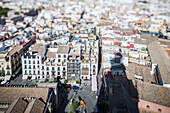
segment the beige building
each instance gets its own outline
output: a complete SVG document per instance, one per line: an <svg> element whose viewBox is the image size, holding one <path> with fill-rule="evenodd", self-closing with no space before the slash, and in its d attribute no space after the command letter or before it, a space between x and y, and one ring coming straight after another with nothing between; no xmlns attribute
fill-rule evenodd
<svg viewBox="0 0 170 113"><path fill-rule="evenodd" d="M6 66L6 59L5 61L6 56L6 52L0 52L0 78L1 80L5 80L5 76Z"/></svg>
<svg viewBox="0 0 170 113"><path fill-rule="evenodd" d="M21 61L21 57L24 53L23 48L22 46L14 46L14 48L7 54L6 61L6 65L10 66L9 67L6 71L6 73L5 73L8 77L8 81L12 75L14 78L15 74L17 74L21 68L22 62Z"/></svg>
<svg viewBox="0 0 170 113"><path fill-rule="evenodd" d="M12 50L11 49L8 53L6 52L1 52L0 55L0 79L7 80L9 80L13 74L13 78L14 77L16 73L15 72L20 69L21 65L21 57L23 53L22 46L14 46Z"/></svg>
<svg viewBox="0 0 170 113"><path fill-rule="evenodd" d="M3 80L10 80L11 76L14 77L21 71L22 66L22 62L21 58L22 56L25 52L26 50L27 52L28 47L33 43L34 39L33 37L29 42L24 42L24 44L19 45L21 46L16 46L10 47L13 49L9 50L11 49L1 52L0 53L0 79Z"/></svg>

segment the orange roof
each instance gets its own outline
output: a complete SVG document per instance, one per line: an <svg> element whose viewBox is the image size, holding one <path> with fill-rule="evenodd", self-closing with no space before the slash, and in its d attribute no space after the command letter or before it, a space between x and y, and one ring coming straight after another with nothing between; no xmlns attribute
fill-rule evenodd
<svg viewBox="0 0 170 113"><path fill-rule="evenodd" d="M76 59L76 56L72 56L72 59Z"/></svg>
<svg viewBox="0 0 170 113"><path fill-rule="evenodd" d="M20 46L24 46L29 42L22 42L24 43L20 44Z"/></svg>
<svg viewBox="0 0 170 113"><path fill-rule="evenodd" d="M121 44L121 42L114 42L114 44Z"/></svg>
<svg viewBox="0 0 170 113"><path fill-rule="evenodd" d="M170 50L166 50L166 51L170 57Z"/></svg>
<svg viewBox="0 0 170 113"><path fill-rule="evenodd" d="M165 50L170 50L170 47L165 47L164 46Z"/></svg>

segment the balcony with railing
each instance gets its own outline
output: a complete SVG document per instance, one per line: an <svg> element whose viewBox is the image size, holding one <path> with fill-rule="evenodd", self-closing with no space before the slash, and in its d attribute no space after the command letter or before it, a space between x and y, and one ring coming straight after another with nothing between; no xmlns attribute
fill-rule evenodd
<svg viewBox="0 0 170 113"><path fill-rule="evenodd" d="M66 70L63 70L63 72L66 72Z"/></svg>
<svg viewBox="0 0 170 113"><path fill-rule="evenodd" d="M6 68L6 69L10 69L8 64Z"/></svg>
<svg viewBox="0 0 170 113"><path fill-rule="evenodd" d="M79 68L75 67L68 67L67 70L79 70Z"/></svg>
<svg viewBox="0 0 170 113"><path fill-rule="evenodd" d="M67 71L68 74L71 74L73 72L71 71Z"/></svg>
<svg viewBox="0 0 170 113"><path fill-rule="evenodd" d="M57 66L61 66L63 64L59 63L58 62Z"/></svg>
<svg viewBox="0 0 170 113"><path fill-rule="evenodd" d="M5 76L5 71L0 71L0 76Z"/></svg>
<svg viewBox="0 0 170 113"><path fill-rule="evenodd" d="M7 75L10 75L10 73L11 72L7 71Z"/></svg>

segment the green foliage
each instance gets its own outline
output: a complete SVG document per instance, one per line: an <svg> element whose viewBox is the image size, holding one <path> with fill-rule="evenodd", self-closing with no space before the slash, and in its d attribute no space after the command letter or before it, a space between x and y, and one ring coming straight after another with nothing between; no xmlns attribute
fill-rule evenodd
<svg viewBox="0 0 170 113"><path fill-rule="evenodd" d="M0 7L0 16L5 15L3 16L7 16L7 12L11 10L12 9L6 8L4 8Z"/></svg>
<svg viewBox="0 0 170 113"><path fill-rule="evenodd" d="M67 82L67 80L64 80L64 84L68 83Z"/></svg>
<svg viewBox="0 0 170 113"><path fill-rule="evenodd" d="M72 105L73 110L76 110L77 106L78 106L76 102L73 102Z"/></svg>
<svg viewBox="0 0 170 113"><path fill-rule="evenodd" d="M94 35L96 35L96 26L94 29Z"/></svg>
<svg viewBox="0 0 170 113"><path fill-rule="evenodd" d="M45 81L46 82L49 80L46 78Z"/></svg>
<svg viewBox="0 0 170 113"><path fill-rule="evenodd" d="M54 78L54 82L57 82L57 78Z"/></svg>
<svg viewBox="0 0 170 113"><path fill-rule="evenodd" d="M147 49L146 48L142 48L142 51L147 51Z"/></svg>
<svg viewBox="0 0 170 113"><path fill-rule="evenodd" d="M77 79L76 83L78 84L79 82Z"/></svg>
<svg viewBox="0 0 170 113"><path fill-rule="evenodd" d="M33 87L34 85L35 84L31 84L30 87Z"/></svg>

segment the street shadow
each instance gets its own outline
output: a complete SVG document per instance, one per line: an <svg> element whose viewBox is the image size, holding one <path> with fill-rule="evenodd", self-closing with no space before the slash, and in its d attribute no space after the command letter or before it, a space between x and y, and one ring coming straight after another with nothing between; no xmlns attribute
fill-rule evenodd
<svg viewBox="0 0 170 113"><path fill-rule="evenodd" d="M127 113L139 113L138 104L138 98L139 100L137 88L133 83L132 80L129 80L126 75L126 66L122 63L121 58L122 60L123 56L121 53L115 53L114 52L115 56L114 58L110 60L111 66L110 70L108 71L103 72L103 75L102 86L99 93L97 102L98 110L99 113L108 112Z"/></svg>
<svg viewBox="0 0 170 113"><path fill-rule="evenodd" d="M70 100L68 100L69 90L71 90L71 88L68 88L66 84L59 84L58 87L58 107L57 112L60 113L65 113L65 111L66 107Z"/></svg>

